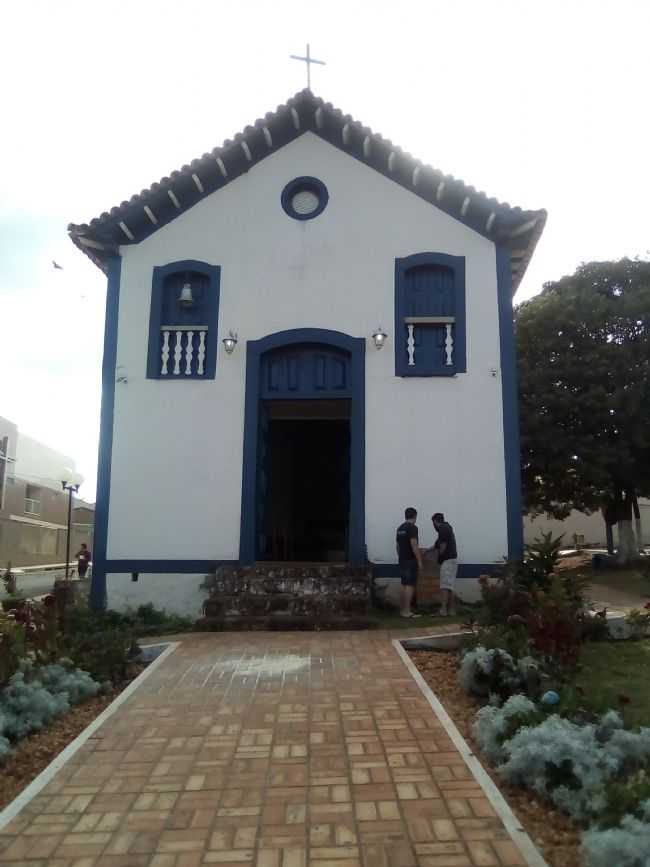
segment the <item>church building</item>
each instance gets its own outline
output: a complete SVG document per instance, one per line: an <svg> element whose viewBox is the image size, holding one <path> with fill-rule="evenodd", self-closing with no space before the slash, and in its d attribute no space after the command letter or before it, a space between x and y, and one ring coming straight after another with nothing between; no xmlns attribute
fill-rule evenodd
<svg viewBox="0 0 650 867"><path fill-rule="evenodd" d="M203 580L220 566L265 563L366 564L377 575L396 575L395 531L408 505L418 509L421 544L434 543L430 514L440 510L453 525L459 548L459 582L473 579L522 550L522 526L512 299L543 229L547 213L506 205L423 163L307 89L217 148L86 224L69 226L71 239L108 277L92 605L118 608L150 601L171 611L198 616L204 599Z"/></svg>

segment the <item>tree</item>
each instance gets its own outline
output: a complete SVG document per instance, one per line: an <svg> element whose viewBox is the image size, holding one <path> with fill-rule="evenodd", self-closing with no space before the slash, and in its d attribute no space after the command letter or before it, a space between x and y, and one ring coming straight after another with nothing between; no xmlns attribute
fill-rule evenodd
<svg viewBox="0 0 650 867"><path fill-rule="evenodd" d="M573 508L588 512L602 509L608 523L619 523L619 559L625 563L636 553L631 516L638 517L637 496L650 496L650 262L624 259L611 262L593 262L581 265L573 275L546 284L539 295L515 308L515 320L518 349L523 490L525 510L564 519Z"/></svg>

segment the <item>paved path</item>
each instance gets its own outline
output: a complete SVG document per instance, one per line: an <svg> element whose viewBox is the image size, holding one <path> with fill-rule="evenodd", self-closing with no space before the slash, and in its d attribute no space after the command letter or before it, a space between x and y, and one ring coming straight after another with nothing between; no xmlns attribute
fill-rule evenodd
<svg viewBox="0 0 650 867"><path fill-rule="evenodd" d="M609 609L616 609L627 611L635 608L639 609L644 607L650 600L650 596L643 596L626 589L621 589L612 584L600 583L594 582L589 589L589 594L594 604L599 608L606 607Z"/></svg>
<svg viewBox="0 0 650 867"><path fill-rule="evenodd" d="M198 635L189 637L161 664L111 719L107 721L35 799L0 834L0 864L15 867L231 867L512 867L525 863L494 810L384 632Z"/></svg>

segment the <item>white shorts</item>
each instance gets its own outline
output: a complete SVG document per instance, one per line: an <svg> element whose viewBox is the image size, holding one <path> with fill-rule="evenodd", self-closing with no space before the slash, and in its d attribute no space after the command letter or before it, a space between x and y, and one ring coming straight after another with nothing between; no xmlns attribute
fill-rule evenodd
<svg viewBox="0 0 650 867"><path fill-rule="evenodd" d="M456 559L451 559L443 562L440 566L440 589L445 590L454 591L458 568L458 563Z"/></svg>

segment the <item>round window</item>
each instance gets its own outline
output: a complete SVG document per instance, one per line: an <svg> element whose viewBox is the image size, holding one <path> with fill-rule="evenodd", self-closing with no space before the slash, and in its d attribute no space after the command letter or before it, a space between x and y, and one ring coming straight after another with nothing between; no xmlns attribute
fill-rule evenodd
<svg viewBox="0 0 650 867"><path fill-rule="evenodd" d="M289 216L298 220L305 220L312 219L322 213L328 202L328 192L324 184L316 178L310 177L299 177L288 183L284 188L281 199L282 207Z"/></svg>

